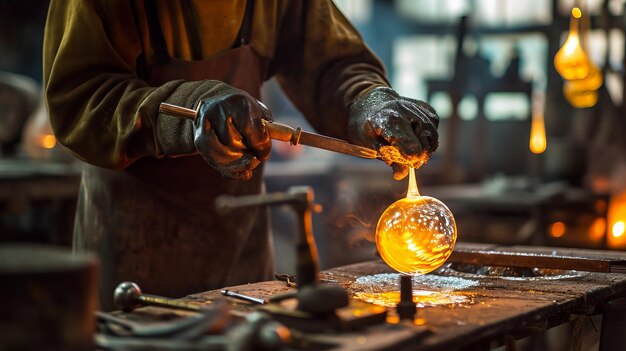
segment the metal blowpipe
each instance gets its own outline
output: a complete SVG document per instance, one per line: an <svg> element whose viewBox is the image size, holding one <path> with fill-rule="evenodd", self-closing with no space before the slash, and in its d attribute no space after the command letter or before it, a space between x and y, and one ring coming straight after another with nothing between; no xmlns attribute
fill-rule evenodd
<svg viewBox="0 0 626 351"><path fill-rule="evenodd" d="M300 127L294 128L287 125L271 121L263 120L263 124L267 129L272 139L291 143L292 145L296 145L300 144L364 158L373 159L379 157L378 151L349 143L343 140L338 139L318 134L302 131ZM198 112L196 110L161 102L159 110L162 113L181 118L196 120Z"/></svg>

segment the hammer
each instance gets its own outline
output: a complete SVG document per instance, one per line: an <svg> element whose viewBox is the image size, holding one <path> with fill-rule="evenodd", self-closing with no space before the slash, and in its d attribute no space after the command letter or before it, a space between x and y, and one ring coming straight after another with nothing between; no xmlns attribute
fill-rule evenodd
<svg viewBox="0 0 626 351"><path fill-rule="evenodd" d="M199 311L203 310L203 307L178 301L173 299L168 298L155 295L143 294L139 286L133 282L126 281L119 284L114 291L114 304L124 312L131 312L136 308L142 306L155 306L173 308L194 311Z"/></svg>

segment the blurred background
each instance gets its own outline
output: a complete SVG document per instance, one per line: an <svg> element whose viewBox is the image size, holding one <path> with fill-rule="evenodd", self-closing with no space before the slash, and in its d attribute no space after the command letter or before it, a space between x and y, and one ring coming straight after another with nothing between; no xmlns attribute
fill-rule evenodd
<svg viewBox="0 0 626 351"><path fill-rule="evenodd" d="M417 173L421 194L439 198L455 213L460 241L622 250L626 248L626 134L624 91L625 0L335 0L385 65L393 86L400 94L430 102L440 115L440 148ZM73 217L80 178L80 164L57 144L49 126L42 96L42 43L48 0L33 0L26 2L0 0L0 241L46 242L71 247ZM313 216L322 269L370 259L377 255L373 241L377 220L386 207L406 194L407 181L393 181L390 169L381 162L350 157L314 149L275 142L266 173L267 191L285 191L290 185L311 185L324 212ZM278 273L294 273L293 220L288 209L272 208L272 221ZM264 86L263 97L278 122L313 130L281 92L274 80ZM584 67L587 73L579 76L569 74L571 67ZM582 9L582 16L571 15L575 5Z"/></svg>

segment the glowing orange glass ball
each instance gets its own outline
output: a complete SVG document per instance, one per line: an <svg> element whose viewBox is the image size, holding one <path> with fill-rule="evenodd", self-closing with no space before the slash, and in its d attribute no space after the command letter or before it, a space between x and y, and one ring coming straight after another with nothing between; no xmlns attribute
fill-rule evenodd
<svg viewBox="0 0 626 351"><path fill-rule="evenodd" d="M397 201L388 207L381 216L378 222L376 230L376 242L377 248L383 260L392 268L402 273L409 274L426 274L438 268L445 262L452 252L457 237L456 224L452 213L442 202L434 198L426 196L420 196L418 192L413 169L409 173L409 190L406 198Z"/></svg>

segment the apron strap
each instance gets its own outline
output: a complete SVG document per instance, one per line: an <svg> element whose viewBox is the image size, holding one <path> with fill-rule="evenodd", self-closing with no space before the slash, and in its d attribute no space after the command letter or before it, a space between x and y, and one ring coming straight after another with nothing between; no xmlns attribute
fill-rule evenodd
<svg viewBox="0 0 626 351"><path fill-rule="evenodd" d="M254 0L247 0L244 15L242 22L236 41L233 46L233 48L239 47L250 43L253 17L254 7Z"/></svg>
<svg viewBox="0 0 626 351"><path fill-rule="evenodd" d="M158 17L157 4L157 0L149 0L144 2L146 10L146 14L149 34L154 53L154 59L155 63L160 64L167 63L170 59L166 43Z"/></svg>
<svg viewBox="0 0 626 351"><path fill-rule="evenodd" d="M190 42L190 47L191 52L193 60L198 60L202 59L202 43L200 38L199 31L195 24L198 23L197 19L191 5L191 0L182 0L180 3L182 12L183 12L184 23L188 38Z"/></svg>
<svg viewBox="0 0 626 351"><path fill-rule="evenodd" d="M160 64L169 62L170 58L165 40L159 20L157 8L157 1L151 0L145 1L146 14L148 25L148 30L154 53L154 58L155 62ZM239 47L250 43L254 8L254 0L247 0L243 20L236 40L232 47L233 48ZM191 21L194 17L189 1L182 1L181 6L185 16L187 25L186 29L191 34ZM201 59L201 43L199 37L191 35L192 43L192 55L197 59Z"/></svg>

